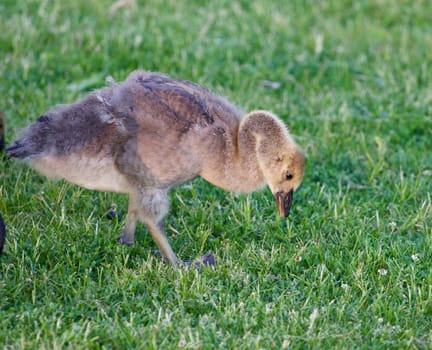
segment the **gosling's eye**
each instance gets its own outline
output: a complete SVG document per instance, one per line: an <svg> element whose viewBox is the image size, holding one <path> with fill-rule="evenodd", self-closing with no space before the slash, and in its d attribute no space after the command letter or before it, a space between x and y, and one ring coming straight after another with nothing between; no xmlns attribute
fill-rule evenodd
<svg viewBox="0 0 432 350"><path fill-rule="evenodd" d="M286 180L292 180L294 176L292 176L294 175L288 172L285 176Z"/></svg>

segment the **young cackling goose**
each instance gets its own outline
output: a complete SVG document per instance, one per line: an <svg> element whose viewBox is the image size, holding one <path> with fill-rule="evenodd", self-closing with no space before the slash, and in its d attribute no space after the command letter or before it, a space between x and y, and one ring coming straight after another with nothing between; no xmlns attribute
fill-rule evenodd
<svg viewBox="0 0 432 350"><path fill-rule="evenodd" d="M60 178L89 189L122 193L129 195L129 206L124 229L118 241L129 245L133 244L137 219L142 220L147 226L162 255L174 265L179 262L165 235L163 221L168 211L169 203L168 192L171 188L199 176L224 189L236 192L248 192L256 190L268 184L275 197L281 215L288 216L294 192L300 184L304 173L304 158L302 152L280 120L268 111L254 111L244 115L226 100L215 95L200 85L184 80L176 80L161 74L142 71L135 71L123 82L96 91L75 103L56 107L43 115L23 132L22 137L11 144L7 151L11 157L27 160L34 169L49 177Z"/></svg>

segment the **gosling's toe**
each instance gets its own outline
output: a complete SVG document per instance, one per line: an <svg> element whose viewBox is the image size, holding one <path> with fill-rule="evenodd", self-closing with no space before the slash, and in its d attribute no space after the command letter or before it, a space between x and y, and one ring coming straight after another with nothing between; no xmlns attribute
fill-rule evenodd
<svg viewBox="0 0 432 350"><path fill-rule="evenodd" d="M122 234L118 239L118 243L121 244L131 246L133 246L134 242L134 238L124 234Z"/></svg>
<svg viewBox="0 0 432 350"><path fill-rule="evenodd" d="M196 259L185 262L184 265L188 268L193 268L198 269L204 266L209 266L214 267L216 264L214 255L212 253L208 253L204 255L197 258Z"/></svg>

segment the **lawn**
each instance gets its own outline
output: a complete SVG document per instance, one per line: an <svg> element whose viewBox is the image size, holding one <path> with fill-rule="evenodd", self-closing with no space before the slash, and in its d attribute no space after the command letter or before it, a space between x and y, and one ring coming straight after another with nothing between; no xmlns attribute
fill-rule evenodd
<svg viewBox="0 0 432 350"><path fill-rule="evenodd" d="M171 191L172 207L165 226L174 250L185 260L213 251L217 268L185 269L169 266L153 253L155 247L144 226L139 225L135 247L119 246L116 241L124 222L128 202L124 196L85 190L63 182L49 181L15 160L0 160L0 209L8 229L5 251L0 258L0 344L3 349L325 349L432 349L432 20L432 1L361 0L357 1L125 1L122 6L106 0L47 1L43 0L3 0L0 4L0 108L7 117L7 142L11 142L20 129L55 104L72 102L104 84L107 76L121 81L135 68L150 70L201 83L247 110L268 108L284 120L308 156L304 182L296 194L290 218L278 219L276 205L268 189L249 195L234 195L199 179ZM117 203L119 215L114 221L105 218L111 203Z"/></svg>

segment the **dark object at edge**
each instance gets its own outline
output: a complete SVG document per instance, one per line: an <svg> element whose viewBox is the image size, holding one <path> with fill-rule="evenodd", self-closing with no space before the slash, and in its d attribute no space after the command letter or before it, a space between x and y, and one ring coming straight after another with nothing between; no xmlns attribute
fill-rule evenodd
<svg viewBox="0 0 432 350"><path fill-rule="evenodd" d="M5 241L6 233L6 228L3 220L1 214L0 216L0 254L2 253Z"/></svg>
<svg viewBox="0 0 432 350"><path fill-rule="evenodd" d="M0 153L4 150L5 146L5 117L2 111L0 111Z"/></svg>

